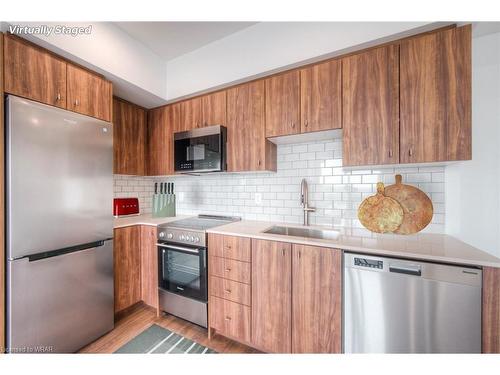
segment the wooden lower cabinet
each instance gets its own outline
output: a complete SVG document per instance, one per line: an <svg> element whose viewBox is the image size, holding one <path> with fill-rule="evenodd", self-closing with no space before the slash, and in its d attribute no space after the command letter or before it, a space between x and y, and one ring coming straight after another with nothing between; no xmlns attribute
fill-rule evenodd
<svg viewBox="0 0 500 375"><path fill-rule="evenodd" d="M209 272L215 276L220 277L239 282L250 284L251 282L251 264L247 262L243 262L225 258L213 256L209 256Z"/></svg>
<svg viewBox="0 0 500 375"><path fill-rule="evenodd" d="M210 300L212 314L210 314L210 326L222 334L235 339L238 339L244 342L250 342L251 336L250 334L251 330L251 318L250 307L226 300L218 297L212 296Z"/></svg>
<svg viewBox="0 0 500 375"><path fill-rule="evenodd" d="M140 225L141 247L141 298L144 303L155 308L158 306L158 253L156 244L157 240L157 227L154 226Z"/></svg>
<svg viewBox="0 0 500 375"><path fill-rule="evenodd" d="M265 352L276 353L341 353L342 332L342 251L335 249L292 244L282 242L253 239L247 244L249 238L209 234L209 335L213 331L244 343ZM249 262L230 259L225 256L234 256L234 253L225 254L220 250L226 242L237 248L242 248L249 251Z"/></svg>
<svg viewBox="0 0 500 375"><path fill-rule="evenodd" d="M338 250L313 246L293 245L292 249L292 353L341 353L342 345L342 339L341 335L342 327L341 319L342 313L341 302L342 290L342 252Z"/></svg>
<svg viewBox="0 0 500 375"><path fill-rule="evenodd" d="M148 305L156 308L158 305L158 264L156 242L156 238L157 228L153 226L139 225L135 225L121 228L114 229L114 275L115 313L123 310L141 301Z"/></svg>
<svg viewBox="0 0 500 375"><path fill-rule="evenodd" d="M483 267L483 274L482 319L482 353L500 353L500 268Z"/></svg>
<svg viewBox="0 0 500 375"><path fill-rule="evenodd" d="M119 228L114 230L114 305L115 313L133 305L141 300L141 254L140 250L141 238L141 230L140 226L128 226L130 227Z"/></svg>
<svg viewBox="0 0 500 375"><path fill-rule="evenodd" d="M292 284L291 265L291 245L286 243L253 239L252 244L252 343L258 348L267 352L276 353L291 353L291 332L292 328L291 309L292 298L291 291Z"/></svg>
<svg viewBox="0 0 500 375"><path fill-rule="evenodd" d="M0 221L0 353L4 353L5 343L5 262L5 215L2 215ZM0 210L4 213L5 206L4 193L5 189L4 170L5 161L4 150L4 130L0 131ZM4 92L4 79L3 75L4 69L3 52L4 36L1 32L0 35L0 97L3 98ZM4 104L4 100L0 100L0 129L4 129Z"/></svg>
<svg viewBox="0 0 500 375"><path fill-rule="evenodd" d="M208 270L209 278L209 299L208 303L209 315L209 337L215 332L251 346L251 264L250 239L239 237L209 234L208 242L209 254Z"/></svg>
<svg viewBox="0 0 500 375"><path fill-rule="evenodd" d="M213 275L210 279L210 285L209 287L213 296L226 299L237 303L249 306L251 305L251 286L248 284L238 282L227 279L221 278Z"/></svg>
<svg viewBox="0 0 500 375"><path fill-rule="evenodd" d="M250 238L235 236L228 236L216 234L210 234L210 251L213 256L217 256L246 262L250 262L251 258L251 240Z"/></svg>

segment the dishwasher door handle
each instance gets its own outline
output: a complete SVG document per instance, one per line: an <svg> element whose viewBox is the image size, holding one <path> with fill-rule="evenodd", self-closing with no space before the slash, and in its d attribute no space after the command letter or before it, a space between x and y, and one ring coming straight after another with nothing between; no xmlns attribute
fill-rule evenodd
<svg viewBox="0 0 500 375"><path fill-rule="evenodd" d="M393 266L389 266L389 271L393 273L398 273L416 276L421 276L421 268L420 266L414 267L409 267Z"/></svg>

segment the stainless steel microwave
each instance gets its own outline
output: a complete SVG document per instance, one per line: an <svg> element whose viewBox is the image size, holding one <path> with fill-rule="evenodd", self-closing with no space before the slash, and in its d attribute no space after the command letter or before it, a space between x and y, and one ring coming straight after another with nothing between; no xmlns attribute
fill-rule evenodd
<svg viewBox="0 0 500 375"><path fill-rule="evenodd" d="M183 132L174 133L174 169L176 173L220 172L226 170L226 152L227 130L224 126L218 125L198 128Z"/></svg>

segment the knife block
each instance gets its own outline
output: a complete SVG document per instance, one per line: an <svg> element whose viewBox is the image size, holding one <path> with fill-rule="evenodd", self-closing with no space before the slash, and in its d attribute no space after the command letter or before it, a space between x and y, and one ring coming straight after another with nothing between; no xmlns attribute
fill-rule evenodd
<svg viewBox="0 0 500 375"><path fill-rule="evenodd" d="M154 194L152 201L152 217L172 217L176 216L176 199L175 194Z"/></svg>

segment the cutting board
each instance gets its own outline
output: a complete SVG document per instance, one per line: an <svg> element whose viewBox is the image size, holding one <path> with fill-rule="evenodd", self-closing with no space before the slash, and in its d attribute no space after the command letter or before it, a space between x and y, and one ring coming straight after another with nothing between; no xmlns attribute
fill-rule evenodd
<svg viewBox="0 0 500 375"><path fill-rule="evenodd" d="M404 213L402 224L393 232L397 234L413 234L418 232L425 228L431 221L433 216L433 206L429 197L422 191L416 187L410 185L402 184L402 175L395 175L395 184L385 187L384 194L400 203Z"/></svg>
<svg viewBox="0 0 500 375"><path fill-rule="evenodd" d="M363 226L373 232L380 233L394 232L402 224L404 214L402 206L393 198L386 196L383 182L382 184L380 181L377 185L377 194L366 198L361 204L358 209L358 217Z"/></svg>

